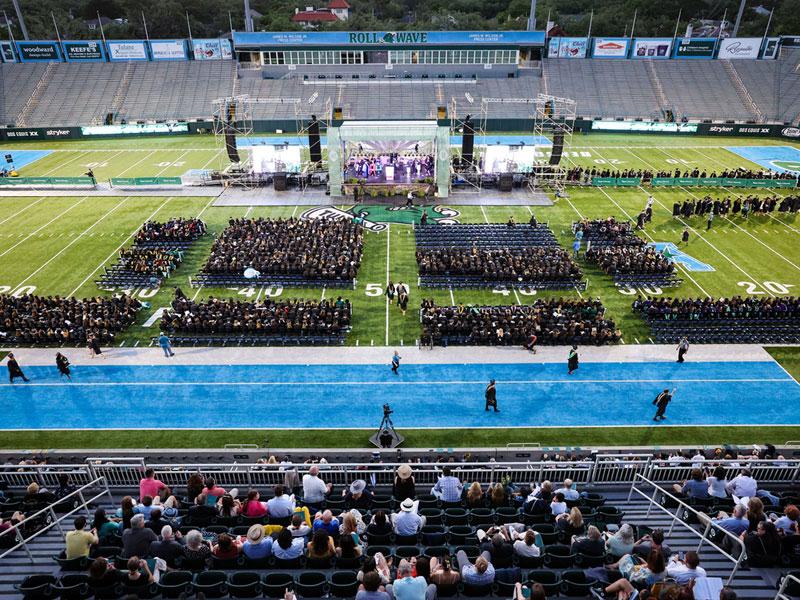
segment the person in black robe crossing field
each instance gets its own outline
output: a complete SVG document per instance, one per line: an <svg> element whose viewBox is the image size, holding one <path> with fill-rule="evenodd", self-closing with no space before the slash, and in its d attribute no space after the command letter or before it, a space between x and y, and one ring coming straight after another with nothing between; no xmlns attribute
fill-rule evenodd
<svg viewBox="0 0 800 600"><path fill-rule="evenodd" d="M56 365L61 377L66 376L67 380L71 382L71 373L69 360L65 356L59 352L56 355Z"/></svg>
<svg viewBox="0 0 800 600"><path fill-rule="evenodd" d="M8 354L7 366L9 374L9 380L12 385L16 378L22 378L24 382L28 382L29 380L24 374L19 365L13 353Z"/></svg>
<svg viewBox="0 0 800 600"><path fill-rule="evenodd" d="M486 389L485 394L485 410L489 411L490 407L494 409L495 413L500 411L497 407L496 390L496 383L494 379L491 379Z"/></svg>
<svg viewBox="0 0 800 600"><path fill-rule="evenodd" d="M657 406L657 411L653 419L654 421L665 420L665 412L669 403L672 399L676 390L674 388L671 393L668 389L664 389L655 399L652 404Z"/></svg>
<svg viewBox="0 0 800 600"><path fill-rule="evenodd" d="M569 352L568 359L568 374L571 375L574 371L578 369L579 365L579 359L576 345L573 345Z"/></svg>

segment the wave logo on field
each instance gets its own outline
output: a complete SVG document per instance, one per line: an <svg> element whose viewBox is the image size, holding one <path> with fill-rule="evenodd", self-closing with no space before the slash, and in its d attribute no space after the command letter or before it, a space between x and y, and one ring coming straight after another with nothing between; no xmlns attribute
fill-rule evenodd
<svg viewBox="0 0 800 600"><path fill-rule="evenodd" d="M449 224L457 223L456 218L460 215L459 211L448 207L440 206L411 207L401 206L394 207L379 205L357 204L346 211L332 206L317 207L310 209L301 214L301 219L320 219L324 218L337 220L359 218L363 227L374 232L380 232L385 230L388 223L404 224L406 225L419 224L423 214L427 214L428 223Z"/></svg>
<svg viewBox="0 0 800 600"><path fill-rule="evenodd" d="M687 271L696 272L714 272L715 268L710 265L699 260L687 254L681 250L673 243L656 242L650 245L655 247L656 251L662 254L674 263L683 266Z"/></svg>
<svg viewBox="0 0 800 600"><path fill-rule="evenodd" d="M800 161L794 160L773 160L771 162L774 168L779 169L783 169L787 171L796 172L800 172Z"/></svg>

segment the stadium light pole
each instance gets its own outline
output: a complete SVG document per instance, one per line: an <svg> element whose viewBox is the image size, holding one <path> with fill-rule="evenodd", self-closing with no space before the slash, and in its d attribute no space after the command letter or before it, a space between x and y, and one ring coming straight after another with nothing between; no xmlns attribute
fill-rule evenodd
<svg viewBox="0 0 800 600"><path fill-rule="evenodd" d="M593 20L593 8L590 13L590 19L588 27L587 36L587 41L591 36L591 32Z"/></svg>
<svg viewBox="0 0 800 600"><path fill-rule="evenodd" d="M746 0L741 0L734 27L732 37L737 37L743 13L745 6Z"/></svg>
<svg viewBox="0 0 800 600"><path fill-rule="evenodd" d="M631 28L630 37L631 41L633 40L635 27L637 15L637 9L635 9Z"/></svg>
<svg viewBox="0 0 800 600"><path fill-rule="evenodd" d="M188 32L188 36L190 41L190 44L193 44L192 34L189 15L187 10L186 12L186 19Z"/></svg>
<svg viewBox="0 0 800 600"><path fill-rule="evenodd" d="M536 18L535 15L537 3L537 0L531 0L530 9L530 13L528 21L528 25L527 30L530 31L534 31L535 29ZM249 0L245 0L246 3Z"/></svg>
<svg viewBox="0 0 800 600"><path fill-rule="evenodd" d="M62 46L62 42L56 20L53 12L51 10L51 18L54 25L55 31L57 36L57 40L59 44L59 46Z"/></svg>
<svg viewBox="0 0 800 600"><path fill-rule="evenodd" d="M722 20L720 23L720 25L717 38L720 39L722 34L722 30L723 30L727 15L727 7L724 12Z"/></svg>
<svg viewBox="0 0 800 600"><path fill-rule="evenodd" d="M99 11L96 11L98 22L101 32L101 37L104 44L106 44L106 40L102 23Z"/></svg>
<svg viewBox="0 0 800 600"><path fill-rule="evenodd" d="M680 21L682 14L682 9L683 8L679 9L679 14L677 19L674 33L673 38L674 39L678 37L678 32Z"/></svg>
<svg viewBox="0 0 800 600"><path fill-rule="evenodd" d="M20 30L23 36L24 40L29 40L29 36L18 0L12 0L13 5L19 22Z"/></svg>
<svg viewBox="0 0 800 600"><path fill-rule="evenodd" d="M148 42L149 42L149 37L145 16L144 11L141 11L141 14L143 22L145 37Z"/></svg>

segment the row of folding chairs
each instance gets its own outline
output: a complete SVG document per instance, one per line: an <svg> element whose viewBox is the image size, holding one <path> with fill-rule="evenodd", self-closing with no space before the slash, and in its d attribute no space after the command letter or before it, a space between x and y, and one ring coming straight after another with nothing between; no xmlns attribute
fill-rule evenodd
<svg viewBox="0 0 800 600"><path fill-rule="evenodd" d="M466 289L487 288L496 289L551 290L579 289L583 292L586 288L586 282L578 279L550 280L531 280L527 281L511 280L488 280L477 277L467 277L440 275L439 276L421 275L419 279L419 286L440 289Z"/></svg>
<svg viewBox="0 0 800 600"><path fill-rule="evenodd" d="M259 335L192 335L178 334L170 338L172 345L179 346L219 346L228 347L233 346L237 347L242 346L335 346L344 345L346 334L331 336L301 336ZM158 339L153 337L154 343Z"/></svg>
<svg viewBox="0 0 800 600"><path fill-rule="evenodd" d="M264 287L275 286L309 288L319 288L323 287L339 289L355 289L356 280L352 279L308 279L301 276L277 275L265 275L257 278L247 279L243 275L200 273L192 278L191 283L192 287L224 287L228 286L243 287Z"/></svg>

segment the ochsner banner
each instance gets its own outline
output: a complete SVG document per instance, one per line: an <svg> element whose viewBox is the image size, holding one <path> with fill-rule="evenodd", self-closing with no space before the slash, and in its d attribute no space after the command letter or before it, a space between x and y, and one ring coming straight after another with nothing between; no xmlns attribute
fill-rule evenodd
<svg viewBox="0 0 800 600"><path fill-rule="evenodd" d="M634 42L634 47L632 57L633 58L666 59L670 57L673 39L669 38L637 38Z"/></svg>
<svg viewBox="0 0 800 600"><path fill-rule="evenodd" d="M762 38L727 38L720 41L718 59L758 59Z"/></svg>
<svg viewBox="0 0 800 600"><path fill-rule="evenodd" d="M592 56L596 58L627 58L629 43L629 38L594 38L593 52Z"/></svg>

